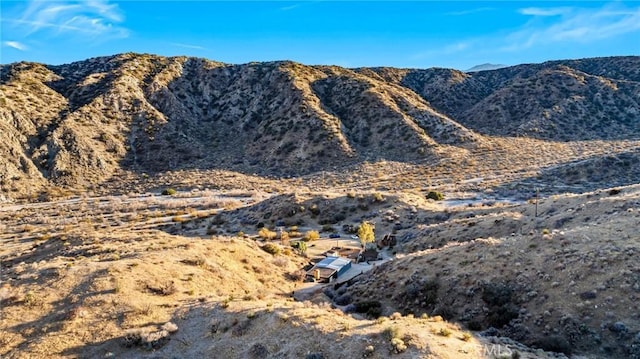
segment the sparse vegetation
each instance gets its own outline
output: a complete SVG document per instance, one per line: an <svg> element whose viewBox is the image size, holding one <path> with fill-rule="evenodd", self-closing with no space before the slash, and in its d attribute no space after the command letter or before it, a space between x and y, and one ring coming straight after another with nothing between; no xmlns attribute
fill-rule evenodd
<svg viewBox="0 0 640 359"><path fill-rule="evenodd" d="M297 250L299 253L304 255L307 251L307 243L303 241L296 241L291 243L291 247Z"/></svg>
<svg viewBox="0 0 640 359"><path fill-rule="evenodd" d="M125 54L57 66L17 63L1 67L0 101L6 116L0 160L0 209L0 257L6 282L0 287L1 325L0 356L33 357L77 356L82 357L140 356L141 348L166 357L327 357L338 354L345 357L432 357L475 356L469 349L489 344L514 350L495 357L555 357L531 347L606 359L636 355L638 319L633 297L640 285L637 275L638 242L635 233L640 193L637 129L632 126L637 107L632 95L637 92L636 57L551 62L477 74L443 69L412 70L318 67L289 63L226 65L202 59ZM301 283L312 265L337 246L358 251L358 223L375 224L377 233L393 234L398 241L352 266L353 271L318 291L322 283ZM185 324L175 338L176 325L159 325L174 317ZM492 336L472 336L448 320ZM205 335L216 345L199 345ZM100 322L99 334L90 326Z"/></svg>
<svg viewBox="0 0 640 359"><path fill-rule="evenodd" d="M281 250L280 246L274 243L267 243L261 247L264 251L268 253L273 255L277 255L280 254Z"/></svg>
<svg viewBox="0 0 640 359"><path fill-rule="evenodd" d="M172 196L177 194L177 191L173 188L169 188L162 190L161 194L167 196Z"/></svg>
<svg viewBox="0 0 640 359"><path fill-rule="evenodd" d="M320 235L318 231L312 230L310 230L305 233L303 238L306 242L318 240L320 237Z"/></svg>
<svg viewBox="0 0 640 359"><path fill-rule="evenodd" d="M269 228L264 227L259 230L258 235L262 238L266 240L272 240L276 238L277 237L277 233L268 229Z"/></svg>
<svg viewBox="0 0 640 359"><path fill-rule="evenodd" d="M429 191L427 195L426 196L427 199L435 200L436 201L440 201L444 199L444 195L440 192L436 191Z"/></svg>

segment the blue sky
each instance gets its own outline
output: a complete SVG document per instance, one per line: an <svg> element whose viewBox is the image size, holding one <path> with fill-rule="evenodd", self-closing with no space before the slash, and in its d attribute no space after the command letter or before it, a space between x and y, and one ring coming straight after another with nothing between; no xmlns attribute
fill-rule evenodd
<svg viewBox="0 0 640 359"><path fill-rule="evenodd" d="M254 61L291 60L307 64L324 64L350 67L383 66L426 68L435 66L465 69L481 63L497 63L510 65L560 59L620 55L640 55L640 1L600 1L498 1L414 1L410 2L322 1L125 1L103 0L65 1L1 0L0 5L0 64L26 60L54 64L67 63L92 57L133 51L171 56L182 55L202 57L229 63L244 63Z"/></svg>

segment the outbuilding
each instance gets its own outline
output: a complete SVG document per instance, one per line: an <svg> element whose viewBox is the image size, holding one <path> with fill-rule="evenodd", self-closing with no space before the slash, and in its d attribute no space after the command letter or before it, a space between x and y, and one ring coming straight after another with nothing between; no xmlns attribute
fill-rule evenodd
<svg viewBox="0 0 640 359"><path fill-rule="evenodd" d="M328 256L319 262L306 273L307 280L321 282L332 282L350 269L352 263L350 259L333 256Z"/></svg>

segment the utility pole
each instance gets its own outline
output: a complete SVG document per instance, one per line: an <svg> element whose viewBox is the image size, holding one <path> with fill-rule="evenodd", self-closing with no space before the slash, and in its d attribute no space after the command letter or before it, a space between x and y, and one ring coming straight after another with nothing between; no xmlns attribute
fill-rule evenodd
<svg viewBox="0 0 640 359"><path fill-rule="evenodd" d="M539 189L540 188L536 187L536 192L535 209L535 217L538 217L538 209L539 193Z"/></svg>

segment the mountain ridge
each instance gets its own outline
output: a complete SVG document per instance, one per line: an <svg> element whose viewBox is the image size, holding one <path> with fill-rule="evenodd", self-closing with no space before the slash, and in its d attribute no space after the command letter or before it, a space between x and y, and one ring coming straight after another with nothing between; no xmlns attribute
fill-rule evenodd
<svg viewBox="0 0 640 359"><path fill-rule="evenodd" d="M502 68L507 67L510 65L500 64L485 63L477 65L476 65L464 71L467 72L471 72L486 71L499 69Z"/></svg>
<svg viewBox="0 0 640 359"><path fill-rule="evenodd" d="M24 62L0 66L0 124L2 131L0 182L3 191L21 193L50 184L84 187L100 183L121 169L148 172L190 168L220 168L260 174L299 175L364 161L436 162L451 156L495 147L495 137L528 137L552 141L600 139L626 140L639 137L640 56L551 61L540 64L518 65L490 71L467 73L451 69L344 68L336 66L310 66L288 61L232 65L200 58L129 53L88 59L64 65L48 65Z"/></svg>

